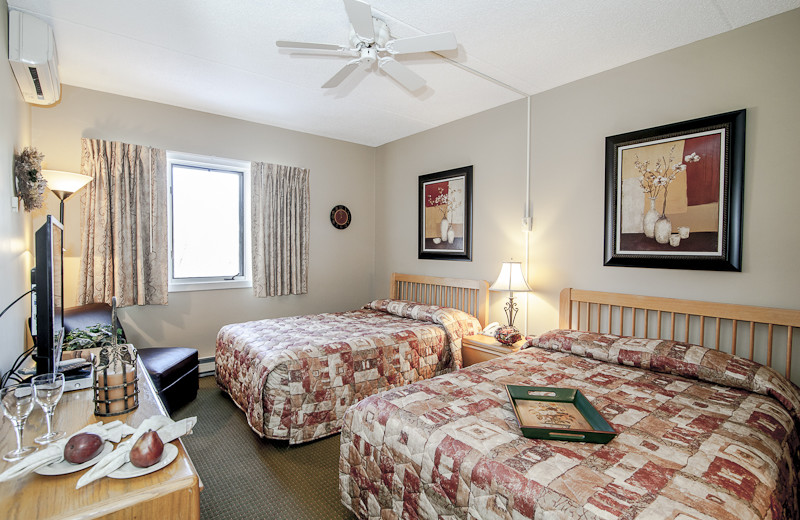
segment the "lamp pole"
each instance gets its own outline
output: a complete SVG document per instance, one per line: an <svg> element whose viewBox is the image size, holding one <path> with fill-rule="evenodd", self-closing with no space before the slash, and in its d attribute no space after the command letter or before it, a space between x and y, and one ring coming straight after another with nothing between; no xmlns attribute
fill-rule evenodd
<svg viewBox="0 0 800 520"><path fill-rule="evenodd" d="M504 308L508 321L509 326L513 327L514 321L516 316L518 312L518 306L514 300L513 291L509 291L509 298Z"/></svg>
<svg viewBox="0 0 800 520"><path fill-rule="evenodd" d="M51 190L57 197L60 201L59 214L59 221L63 226L64 222L64 203L65 199L69 197L74 192L67 192L63 190Z"/></svg>

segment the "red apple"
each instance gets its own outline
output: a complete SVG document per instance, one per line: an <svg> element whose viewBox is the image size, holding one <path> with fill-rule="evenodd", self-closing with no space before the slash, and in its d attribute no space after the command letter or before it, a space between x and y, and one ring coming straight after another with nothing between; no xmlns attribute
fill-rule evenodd
<svg viewBox="0 0 800 520"><path fill-rule="evenodd" d="M75 464L80 464L93 458L99 454L103 448L103 442L100 436L92 433L83 432L72 436L67 442L64 449L64 459L68 462Z"/></svg>

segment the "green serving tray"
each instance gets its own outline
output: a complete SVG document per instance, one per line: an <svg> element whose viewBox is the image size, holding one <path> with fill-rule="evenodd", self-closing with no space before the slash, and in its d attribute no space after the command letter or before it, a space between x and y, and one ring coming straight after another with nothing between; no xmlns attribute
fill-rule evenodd
<svg viewBox="0 0 800 520"><path fill-rule="evenodd" d="M598 443L606 444L616 436L616 432L578 389L505 385L509 398L522 433L527 438Z"/></svg>

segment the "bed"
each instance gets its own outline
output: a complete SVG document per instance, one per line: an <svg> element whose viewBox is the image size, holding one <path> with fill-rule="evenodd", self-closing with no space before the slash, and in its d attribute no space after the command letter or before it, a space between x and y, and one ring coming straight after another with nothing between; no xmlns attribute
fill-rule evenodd
<svg viewBox="0 0 800 520"><path fill-rule="evenodd" d="M341 434L340 489L343 504L362 519L416 518L637 520L798 519L798 469L800 465L800 390L790 380L796 328L800 326L800 311L723 304L564 289L560 305L560 328L530 339L521 351L454 372L368 397L347 410ZM608 444L529 439L522 436L504 388L504 384L578 388L618 433Z"/></svg>
<svg viewBox="0 0 800 520"><path fill-rule="evenodd" d="M246 414L249 425L259 435L266 438L288 440L290 444L299 444L336 433L340 430L343 413L352 403L377 392L449 372L461 367L461 337L477 333L484 324L488 299L488 283L484 281L409 275L394 273L391 279L390 299L376 300L354 311L270 319L227 325L219 331L216 342L215 367L217 383Z"/></svg>

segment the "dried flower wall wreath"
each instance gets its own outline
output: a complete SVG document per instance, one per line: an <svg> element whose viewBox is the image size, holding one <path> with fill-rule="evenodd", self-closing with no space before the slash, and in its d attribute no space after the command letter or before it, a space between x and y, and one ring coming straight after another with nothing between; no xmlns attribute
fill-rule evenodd
<svg viewBox="0 0 800 520"><path fill-rule="evenodd" d="M30 147L26 147L19 155L15 155L15 173L17 196L22 199L24 205L25 211L29 212L35 209L42 207L45 189L47 184L41 172L41 165L44 155L40 153L34 148Z"/></svg>

